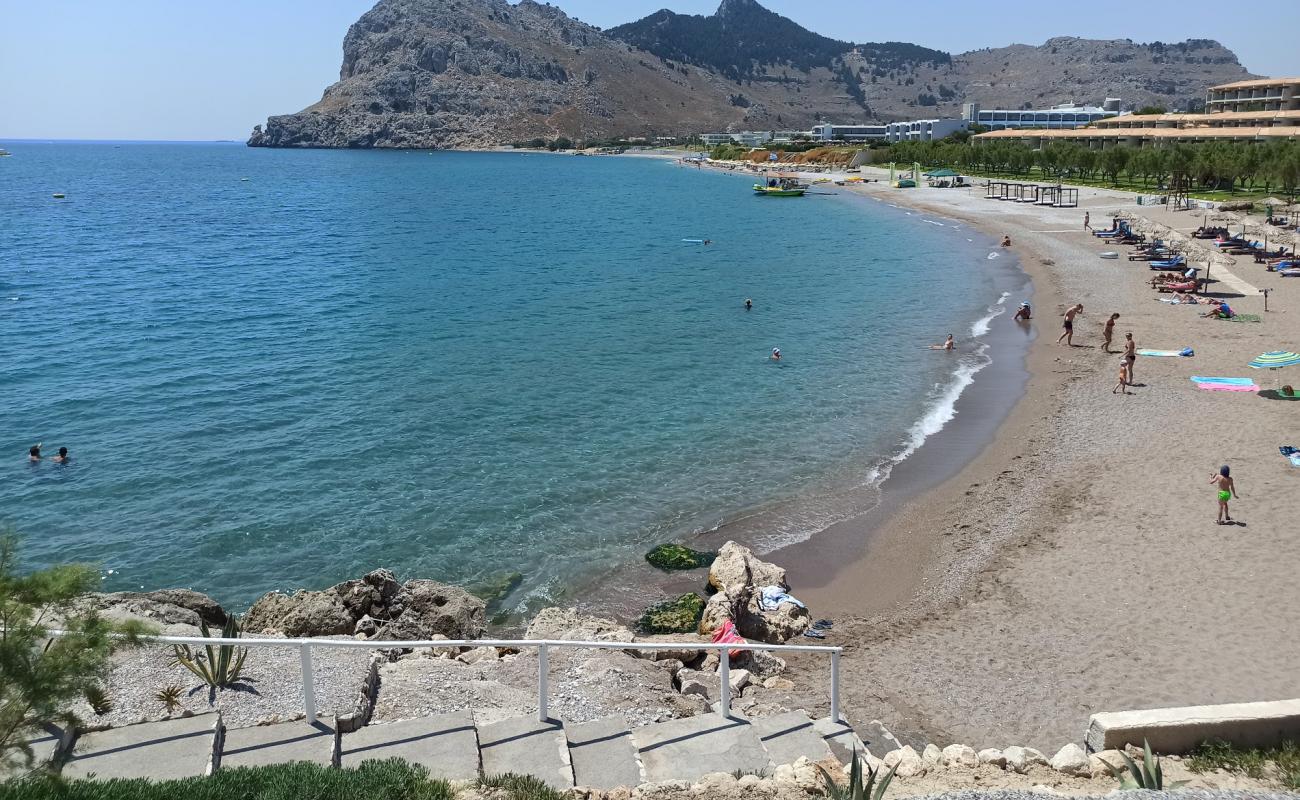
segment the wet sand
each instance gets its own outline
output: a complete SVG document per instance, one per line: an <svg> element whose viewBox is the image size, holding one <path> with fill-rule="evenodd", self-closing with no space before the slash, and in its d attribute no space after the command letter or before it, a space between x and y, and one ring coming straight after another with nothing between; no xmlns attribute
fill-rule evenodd
<svg viewBox="0 0 1300 800"><path fill-rule="evenodd" d="M851 720L882 719L905 739L999 747L1022 744L1048 749L1080 739L1089 714L1102 710L1285 698L1296 695L1293 666L1300 658L1300 593L1292 583L1300 557L1293 530L1300 475L1276 450L1300 438L1300 405L1250 394L1198 391L1189 375L1253 377L1265 388L1281 385L1281 374L1251 370L1245 364L1262 351L1300 347L1300 282L1281 279L1242 257L1232 269L1239 281L1274 290L1263 323L1235 323L1201 319L1202 306L1174 307L1155 302L1146 263L1098 259L1107 246L1081 229L1085 209L1098 227L1109 227L1109 211L1143 212L1187 231L1202 223L1202 214L1138 208L1131 195L1083 189L1079 209L1044 209L983 199L982 190L891 190L875 183L856 191L974 223L993 235L1009 234L1035 288L1035 339L1029 351L1027 390L986 448L956 476L904 502L883 522L876 514L849 521L772 559L788 565L795 590L820 615L839 620L828 643L844 644L845 705ZM1141 348L1196 348L1195 358L1138 358L1133 395L1112 395L1120 356L1101 353L1100 326L1112 310L1121 313L1115 344L1130 330ZM1231 465L1244 499L1233 504L1240 526L1217 526L1210 476L1223 462ZM1062 310L1073 301L1086 304L1071 348L1056 344ZM1226 280L1210 289L1224 292L1239 312L1263 314L1262 296L1237 297ZM897 470L898 478L944 450L942 433ZM809 683L822 680L823 667L807 663Z"/></svg>

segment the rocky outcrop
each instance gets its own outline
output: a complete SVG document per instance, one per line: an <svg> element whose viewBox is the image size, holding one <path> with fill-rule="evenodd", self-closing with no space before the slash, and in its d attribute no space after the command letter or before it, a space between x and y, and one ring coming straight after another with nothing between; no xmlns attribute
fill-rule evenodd
<svg viewBox="0 0 1300 800"><path fill-rule="evenodd" d="M1210 40L1144 44L1123 40L1052 39L1040 46L1016 45L952 55L904 43L850 44L818 36L752 2L726 2L713 17L688 17L667 12L605 32L568 17L556 7L526 0L514 6L505 0L381 0L346 33L339 81L325 90L322 100L295 114L274 116L254 129L249 145L273 147L400 148L481 147L537 138L684 135L717 130L805 129L821 118L846 123L959 114L961 103L975 101L987 108L1043 107L1070 99L1095 103L1112 95L1136 106L1158 103L1175 109L1204 96L1204 86L1251 77L1227 49Z"/></svg>
<svg viewBox="0 0 1300 800"><path fill-rule="evenodd" d="M631 642L634 638L632 633L626 626L609 619L579 613L576 609L554 608L547 608L538 612L528 626L524 638L529 639L626 642Z"/></svg>
<svg viewBox="0 0 1300 800"><path fill-rule="evenodd" d="M742 636L757 641L780 644L802 634L811 625L811 615L806 608L790 602L782 603L773 610L764 610L760 602L762 588L772 586L789 589L784 568L759 559L746 547L730 541L723 545L709 571L709 585L718 591L708 599L701 617L699 632L707 635L718 629L727 619L731 619Z"/></svg>
<svg viewBox="0 0 1300 800"><path fill-rule="evenodd" d="M148 592L119 592L88 595L83 601L107 618L119 621L137 620L162 627L164 632L179 635L193 634L202 621L215 628L223 626L228 618L226 612L217 602L207 595L187 589L165 589ZM181 626L186 630L172 630L177 626Z"/></svg>
<svg viewBox="0 0 1300 800"><path fill-rule="evenodd" d="M350 635L379 640L425 640L440 636L451 639L473 639L481 637L485 629L485 603L462 589L434 581L417 579L399 585L390 571L381 569L370 573L363 578L343 582L323 591L299 591L291 595L275 592L264 595L255 602L243 619L244 630L255 633L277 633L291 637Z"/></svg>

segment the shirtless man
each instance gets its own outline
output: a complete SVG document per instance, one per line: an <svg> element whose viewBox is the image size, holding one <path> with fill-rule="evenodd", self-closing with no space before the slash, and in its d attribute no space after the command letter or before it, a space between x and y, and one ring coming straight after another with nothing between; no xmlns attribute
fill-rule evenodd
<svg viewBox="0 0 1300 800"><path fill-rule="evenodd" d="M1063 332L1058 339L1058 345L1062 340L1066 341L1067 345L1072 346L1073 323L1075 316L1083 312L1083 304L1077 304L1071 307L1065 312L1063 320Z"/></svg>
<svg viewBox="0 0 1300 800"><path fill-rule="evenodd" d="M1104 341L1103 346L1104 353L1111 353L1110 346L1112 341L1115 322L1120 316L1118 313L1113 313L1104 325L1103 336Z"/></svg>
<svg viewBox="0 0 1300 800"><path fill-rule="evenodd" d="M1013 321L1017 323L1023 321L1028 322L1032 317L1032 312L1030 304L1026 301L1021 303L1016 313L1013 318Z"/></svg>
<svg viewBox="0 0 1300 800"><path fill-rule="evenodd" d="M1124 359L1127 364L1128 377L1129 385L1133 385L1134 374L1134 369L1136 358L1136 345L1131 332L1125 334L1126 339L1124 353Z"/></svg>
<svg viewBox="0 0 1300 800"><path fill-rule="evenodd" d="M943 344L931 345L929 349L938 350L950 351L954 350L955 346L954 338L952 334L948 334L946 340Z"/></svg>
<svg viewBox="0 0 1300 800"><path fill-rule="evenodd" d="M1212 475L1210 483L1218 486L1218 510L1217 525L1230 524L1234 522L1230 516L1228 503L1230 499L1239 499L1235 489L1235 484L1230 475L1230 468L1225 465L1220 468L1218 474Z"/></svg>

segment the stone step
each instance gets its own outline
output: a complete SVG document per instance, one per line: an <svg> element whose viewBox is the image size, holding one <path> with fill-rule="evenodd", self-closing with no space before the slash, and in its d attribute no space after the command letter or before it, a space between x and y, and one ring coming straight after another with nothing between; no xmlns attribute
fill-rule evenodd
<svg viewBox="0 0 1300 800"><path fill-rule="evenodd" d="M569 751L576 785L602 789L610 789L626 786L636 786L643 782L642 769L627 721L620 714L591 722L566 726Z"/></svg>
<svg viewBox="0 0 1300 800"><path fill-rule="evenodd" d="M43 770L53 763L61 747L66 746L65 739L70 739L70 732L51 724L41 728L19 734L18 739L31 749L33 757L30 768L16 765L8 766L0 761L0 781L21 776L33 771Z"/></svg>
<svg viewBox="0 0 1300 800"><path fill-rule="evenodd" d="M324 766L337 765L339 739L332 727L320 721L313 725L303 721L225 730L218 766L221 770L295 762L308 762Z"/></svg>
<svg viewBox="0 0 1300 800"><path fill-rule="evenodd" d="M73 745L72 750L62 767L62 775L68 779L84 778L109 779L113 778L167 780L209 775L214 767L219 746L220 718L218 714L210 713L186 718L132 725L79 735Z"/></svg>
<svg viewBox="0 0 1300 800"><path fill-rule="evenodd" d="M810 760L816 762L833 756L831 748L805 712L800 709L779 715L751 719L753 730L758 736L774 765L792 764L801 757L806 757Z"/></svg>
<svg viewBox="0 0 1300 800"><path fill-rule="evenodd" d="M814 728L828 746L835 757L843 763L849 764L855 752L860 755L868 749L866 743L858 736L853 727L842 721L834 722L828 717L818 719L814 723ZM897 749L892 747L882 751L872 750L873 755L881 757L890 749Z"/></svg>
<svg viewBox="0 0 1300 800"><path fill-rule="evenodd" d="M716 714L706 714L698 716L672 720L636 729L632 733L647 781L688 780L693 781L706 774L715 772L765 774L774 767L762 743L749 720L738 717L726 719Z"/></svg>
<svg viewBox="0 0 1300 800"><path fill-rule="evenodd" d="M865 745L875 756L880 757L893 750L899 749L903 746L900 742L884 725L880 720L872 720L866 723L855 726L855 730ZM919 748L924 750L924 744Z"/></svg>
<svg viewBox="0 0 1300 800"><path fill-rule="evenodd" d="M398 757L425 766L433 777L449 780L475 780L480 775L480 763L478 738L471 711L464 710L442 715L413 719L399 722L369 725L341 737L339 763L344 767L355 767L365 761Z"/></svg>
<svg viewBox="0 0 1300 800"><path fill-rule="evenodd" d="M510 773L533 776L556 789L562 790L574 787L574 773L563 723L553 720L542 722L533 717L517 717L479 727L478 732L482 771L486 777Z"/></svg>

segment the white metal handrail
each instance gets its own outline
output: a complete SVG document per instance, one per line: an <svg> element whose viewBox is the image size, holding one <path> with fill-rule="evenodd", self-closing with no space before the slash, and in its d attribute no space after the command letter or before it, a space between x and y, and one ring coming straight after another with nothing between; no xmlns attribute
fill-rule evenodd
<svg viewBox="0 0 1300 800"><path fill-rule="evenodd" d="M352 639L288 638L173 636L139 636L140 641L165 644L183 644L203 646L278 647L299 648L301 660L304 711L309 724L317 721L314 692L313 648L384 650L461 647L537 648L539 656L538 673L538 720L548 721L549 648L633 650L715 650L719 652L720 701L719 712L725 719L731 715L730 650L827 653L831 656L830 716L833 722L840 723L839 702L839 660L843 649L837 646L777 645L756 643L578 641L568 640L443 640L377 641ZM51 631L50 635L62 635L64 631Z"/></svg>

